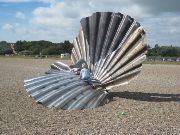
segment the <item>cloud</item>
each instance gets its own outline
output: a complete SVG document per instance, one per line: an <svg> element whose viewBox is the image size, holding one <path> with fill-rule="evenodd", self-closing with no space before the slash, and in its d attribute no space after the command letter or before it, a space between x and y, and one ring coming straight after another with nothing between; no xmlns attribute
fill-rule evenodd
<svg viewBox="0 0 180 135"><path fill-rule="evenodd" d="M2 27L2 29L8 32L10 32L18 35L27 34L28 32L26 28L26 27L23 26L18 23L14 23L16 24L4 24Z"/></svg>
<svg viewBox="0 0 180 135"><path fill-rule="evenodd" d="M71 41L77 36L80 25L80 18L91 15L93 12L102 11L106 11L121 12L125 14L128 14L134 18L142 24L147 32L148 40L150 45L153 45L157 43L168 44L173 43L177 45L179 41L177 36L180 32L180 26L177 24L180 24L180 18L179 14L173 12L164 12L167 11L171 11L166 6L162 6L163 4L159 2L155 4L155 1L150 2L146 2L139 0L133 1L135 0L120 0L122 1L114 0L99 0L83 1L77 0L75 1L68 0L64 1L56 1L48 7L40 7L36 8L33 12L33 17L31 21L32 25L37 26L39 38L44 38L58 42L59 40L62 41L66 39L71 40ZM176 0L175 3L179 3ZM174 10L176 11L176 7ZM172 4L175 5L177 4Z"/></svg>
<svg viewBox="0 0 180 135"><path fill-rule="evenodd" d="M49 7L40 7L36 8L33 12L33 17L30 22L30 25L36 26L38 30L39 28L39 35L43 35L42 34L48 39L51 39L51 41L59 42L60 41L68 40L72 41L77 35L78 32L80 27L80 18L89 15L91 15L91 11L90 13L89 10L84 10L83 7L84 7L83 4L87 4L88 6L88 3L80 3L76 1L70 2L72 1L68 1L64 2L59 2L51 4L50 5Z"/></svg>
<svg viewBox="0 0 180 135"><path fill-rule="evenodd" d="M141 19L141 23L144 27L147 33L148 40L150 45L160 44L163 45L171 45L171 44L175 45L179 45L180 41L180 37L179 39L178 37L180 33L180 16L176 13L161 13L161 14L154 16L146 18L145 17L142 21Z"/></svg>
<svg viewBox="0 0 180 135"><path fill-rule="evenodd" d="M15 17L21 19L25 19L25 14L19 11L17 13L16 11Z"/></svg>
<svg viewBox="0 0 180 135"><path fill-rule="evenodd" d="M69 22L64 23L61 19L63 18L62 14L59 10L60 7L60 9L63 8L64 5L62 4L58 4L58 5L51 7L42 7L36 8L33 12L34 17L33 17L31 22L35 24L37 24L51 26L65 25Z"/></svg>
<svg viewBox="0 0 180 135"><path fill-rule="evenodd" d="M7 3L20 3L31 2L35 2L37 0L0 0L0 2Z"/></svg>
<svg viewBox="0 0 180 135"><path fill-rule="evenodd" d="M86 11L83 12L82 9L82 7L80 7L73 2L71 3L59 2L55 4L54 4L49 7L42 7L36 8L33 12L34 17L32 18L32 22L33 22L37 24L42 24L52 26L57 26L66 27L70 26L75 23L74 22L75 19L79 19L82 15L86 13Z"/></svg>
<svg viewBox="0 0 180 135"><path fill-rule="evenodd" d="M100 0L98 1L94 0L88 1L90 2L77 0L75 1L67 0L65 1L54 1L54 3L52 3L47 7L39 7L33 10L33 18L31 18L30 25L36 26L39 31L39 36L43 34L45 38L46 37L53 39L53 41L58 41L58 40L62 41L66 39L72 41L78 33L80 26L80 19L83 17L90 16L93 12L102 11L108 11L119 12L121 11L123 13L128 14L134 17L143 16L147 16L147 14L143 11L139 5L135 4L130 4L132 0L124 0L120 1L112 0ZM47 35L49 36L45 36L45 34Z"/></svg>
<svg viewBox="0 0 180 135"><path fill-rule="evenodd" d="M133 0L134 2L135 3L136 3L146 10L148 12L154 14L165 12L180 12L180 1L178 0L172 0L174 1L170 0Z"/></svg>
<svg viewBox="0 0 180 135"><path fill-rule="evenodd" d="M13 25L9 24L4 24L2 27L3 30L7 31L11 31L11 33L14 29Z"/></svg>
<svg viewBox="0 0 180 135"><path fill-rule="evenodd" d="M79 22L82 17L89 16L94 12L101 11L112 11L117 12L121 11L119 10L120 8L122 12L126 14L129 14L136 17L142 15L146 16L145 15L142 9L137 5L136 4L128 5L130 2L130 0L123 0L123 2L116 2L115 0L109 1L110 0L106 0L102 1L103 0L98 1L92 0L88 2L86 1L82 1L78 0L74 1L66 0L68 1L60 1L62 2L56 1L56 3L52 4L48 7L40 7L36 8L33 12L33 16L34 15L31 21L33 24L37 24L42 25L54 27L74 27L79 26ZM119 6L123 3L125 4L125 6Z"/></svg>
<svg viewBox="0 0 180 135"><path fill-rule="evenodd" d="M16 33L20 35L27 34L28 32L26 28L24 27L17 27L15 30Z"/></svg>
<svg viewBox="0 0 180 135"><path fill-rule="evenodd" d="M59 0L0 0L1 3L23 3L36 2L50 3L55 3Z"/></svg>
<svg viewBox="0 0 180 135"><path fill-rule="evenodd" d="M54 42L58 42L66 40L73 40L78 33L80 26L80 19L83 17L90 16L93 12L102 11L120 12L124 14L128 14L142 24L147 32L148 40L150 45L154 45L156 43L168 44L173 43L179 45L180 39L178 36L180 33L180 7L179 9L180 1L178 0L159 0L157 1L153 0L149 1L141 0L91 0L88 1L76 0L75 1L69 0L62 1L62 0L5 0L0 0L0 2L38 2L47 3L40 6L32 9L32 13L24 15L23 12L17 12L15 17L22 19L26 17L26 19L22 22L26 22L26 24L20 24L16 25L7 22L2 28L11 31L17 32L22 38L32 40L42 40L40 39L49 40Z"/></svg>

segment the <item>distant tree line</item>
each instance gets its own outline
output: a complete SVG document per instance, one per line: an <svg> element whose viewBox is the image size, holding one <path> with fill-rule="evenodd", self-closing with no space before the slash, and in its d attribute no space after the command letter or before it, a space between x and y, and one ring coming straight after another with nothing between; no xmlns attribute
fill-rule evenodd
<svg viewBox="0 0 180 135"><path fill-rule="evenodd" d="M67 40L61 43L53 43L49 41L46 41L42 40L40 41L17 41L14 45L14 49L18 54L22 54L37 55L41 54L44 55L59 55L63 53L71 53L71 52L73 45ZM160 46L157 44L153 47L148 46L148 56L152 56L169 57L180 57L180 47L166 46ZM11 47L11 44L5 41L1 41L0 44L0 55L11 54L13 53L13 51Z"/></svg>
<svg viewBox="0 0 180 135"><path fill-rule="evenodd" d="M71 53L72 48L73 46L70 42L65 40L63 43L53 43L49 41L46 41L43 40L39 41L17 41L14 46L15 51L19 53L25 51L30 51L28 52L34 55L40 54L45 55L60 55L62 53Z"/></svg>
<svg viewBox="0 0 180 135"><path fill-rule="evenodd" d="M42 40L40 41L17 41L14 45L14 50L19 54L23 54L25 53L31 55L40 55L38 54L47 55L60 55L62 53L71 53L72 48L73 46L69 41L65 40L64 42L60 43L53 43L49 41L46 41ZM12 47L11 49L10 43L8 43L5 41L1 41L0 44L0 55L8 54L12 54L13 52Z"/></svg>
<svg viewBox="0 0 180 135"><path fill-rule="evenodd" d="M9 44L5 41L1 41L0 44L0 55L11 54L13 53L13 50L11 48L10 44Z"/></svg>
<svg viewBox="0 0 180 135"><path fill-rule="evenodd" d="M159 46L157 43L154 48L150 48L152 47L148 46L148 54L146 55L150 56L154 56L169 57L180 57L180 47L166 46Z"/></svg>

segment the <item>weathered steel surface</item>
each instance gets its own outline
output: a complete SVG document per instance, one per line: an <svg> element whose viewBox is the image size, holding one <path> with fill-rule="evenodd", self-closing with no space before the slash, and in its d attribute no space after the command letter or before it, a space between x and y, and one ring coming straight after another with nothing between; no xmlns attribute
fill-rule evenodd
<svg viewBox="0 0 180 135"><path fill-rule="evenodd" d="M88 85L83 81L78 78L78 76L70 72L59 72L57 73L48 75L24 81L25 85L24 85L29 96L30 96L36 100L36 102L41 103L49 107L57 107L63 109L77 109L90 108L94 108L101 104L105 101L105 98L104 98L107 94L108 93L101 88L97 90L92 89L92 87Z"/></svg>
<svg viewBox="0 0 180 135"><path fill-rule="evenodd" d="M140 73L142 66L143 61L146 59L147 47L146 38L146 34L142 26L132 18L130 16L119 13L103 12L97 12L86 18L81 18L81 26L79 34L73 41L74 47L72 51L72 55L71 58L74 63L79 62L80 59L86 61L87 64L93 75L93 77L101 82L101 84L108 88L115 87L119 85L126 84ZM63 70L63 66L60 65L59 68Z"/></svg>
<svg viewBox="0 0 180 135"><path fill-rule="evenodd" d="M58 107L64 109L73 109L94 108L104 103L106 99L106 95L109 94L105 91L105 87L111 90L112 87L116 87L120 85L126 84L132 79L136 77L140 72L142 68L142 64L146 57L147 49L146 38L146 34L142 26L132 18L130 16L119 13L105 12L95 12L91 16L81 19L81 25L79 33L77 37L73 40L74 47L72 51L71 59L74 64L70 66L60 62L57 62L51 65L51 69L47 73L49 74L44 76L32 79L25 81L26 92L38 102L49 107ZM92 78L94 83L95 82L102 87L99 87L95 90L92 89L91 86L85 85L83 81L78 78L78 76L71 72L73 68L79 68L82 62L86 62L92 74Z"/></svg>

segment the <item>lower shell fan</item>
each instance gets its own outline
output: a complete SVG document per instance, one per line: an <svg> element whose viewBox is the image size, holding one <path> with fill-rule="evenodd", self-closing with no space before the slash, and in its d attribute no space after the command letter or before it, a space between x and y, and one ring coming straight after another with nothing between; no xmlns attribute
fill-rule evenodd
<svg viewBox="0 0 180 135"><path fill-rule="evenodd" d="M73 43L74 47L72 50L71 58L74 64L69 66L60 62L57 62L51 65L51 69L43 76L24 81L26 90L29 96L33 97L37 102L49 107L55 107L63 109L75 109L94 108L101 105L107 103L107 97L108 93L106 89L111 90L112 87L116 87L127 83L134 78L139 74L142 68L142 64L146 57L147 49L146 38L146 34L142 26L132 18L130 16L119 13L105 12L97 12L86 18L81 18L81 24L80 31L77 37L75 38ZM91 78L96 87L95 89L84 81L79 78L78 73L81 68L81 63L86 63L86 64L91 72Z"/></svg>
<svg viewBox="0 0 180 135"><path fill-rule="evenodd" d="M74 109L94 108L96 107L105 104L107 95L108 93L103 89L100 87L97 89L92 89L92 87L82 80L79 79L78 76L71 72L65 71L57 71L55 72L50 72L52 73L44 76L43 76L24 81L25 83L26 90L29 96L33 97L36 101L37 102L49 107L55 107L63 109L69 109L67 110Z"/></svg>

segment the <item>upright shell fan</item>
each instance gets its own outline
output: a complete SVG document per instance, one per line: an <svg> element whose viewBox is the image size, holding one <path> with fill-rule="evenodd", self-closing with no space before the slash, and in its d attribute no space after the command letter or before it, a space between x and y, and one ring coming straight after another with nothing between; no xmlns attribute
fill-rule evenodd
<svg viewBox="0 0 180 135"><path fill-rule="evenodd" d="M36 101L41 103L49 107L58 107L64 109L73 109L94 108L105 103L106 97L108 93L104 90L108 89L112 90L112 87L116 87L123 84L126 84L132 79L139 74L142 68L142 63L146 58L147 48L146 39L146 35L144 30L141 25L128 15L124 15L120 13L104 12L97 12L86 18L81 18L81 25L80 30L78 36L74 39L72 53L71 58L74 64L74 65L69 66L60 62L57 62L51 65L51 69L47 75L29 80L25 80L25 86L28 93L31 97L35 98ZM78 78L78 76L71 72L73 68L80 68L81 63L86 63L92 74L92 79L94 83L98 84L97 90L94 90L88 85L83 81Z"/></svg>

